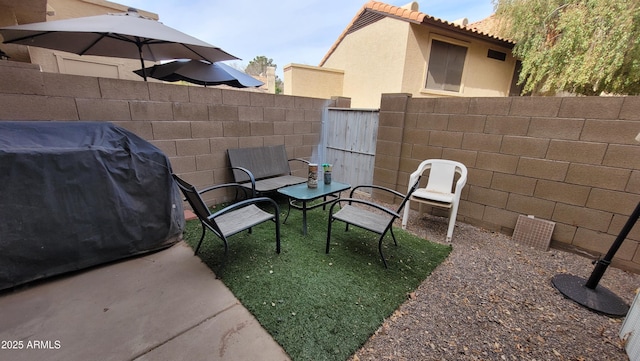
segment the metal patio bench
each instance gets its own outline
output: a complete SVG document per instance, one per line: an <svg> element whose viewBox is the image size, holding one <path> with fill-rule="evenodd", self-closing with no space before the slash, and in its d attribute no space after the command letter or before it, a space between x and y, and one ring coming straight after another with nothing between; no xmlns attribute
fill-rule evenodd
<svg viewBox="0 0 640 361"><path fill-rule="evenodd" d="M234 181L248 188L252 185L250 177L246 172L238 170L241 168L248 170L255 180L255 189L258 194L273 192L280 188L291 185L299 184L307 181L307 177L300 177L292 175L289 162L296 161L309 164L309 161L299 158L288 159L284 145L229 149L227 151L230 164L233 170Z"/></svg>

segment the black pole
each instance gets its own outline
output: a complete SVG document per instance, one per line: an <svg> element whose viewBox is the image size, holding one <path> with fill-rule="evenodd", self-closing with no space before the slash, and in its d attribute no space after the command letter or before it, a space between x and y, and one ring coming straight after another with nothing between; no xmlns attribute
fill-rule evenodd
<svg viewBox="0 0 640 361"><path fill-rule="evenodd" d="M597 261L594 269L589 279L585 282L584 278L568 274L558 274L552 278L553 285L566 297L585 307L597 312L617 317L621 317L626 315L629 308L625 301L606 288L598 284L614 256L622 244L640 216L640 201L623 227L616 239L603 259Z"/></svg>
<svg viewBox="0 0 640 361"><path fill-rule="evenodd" d="M604 258L597 261L589 279L585 282L584 278L568 274L558 274L552 278L552 283L564 296L593 311L617 317L621 317L628 313L629 307L624 300L606 288L598 284L616 253L637 221L640 215L640 202L639 202L608 251ZM640 133L636 136L635 140L640 142Z"/></svg>
<svg viewBox="0 0 640 361"><path fill-rule="evenodd" d="M143 54L142 47L143 45L141 40L140 37L135 37L137 46L139 51L139 56L142 70L142 74L145 82L147 81L147 77L143 58ZM124 15L137 17L141 18L145 18L139 14L137 9L132 7L129 7L126 14Z"/></svg>
<svg viewBox="0 0 640 361"><path fill-rule="evenodd" d="M590 289L595 289L606 270L618 249L622 244L640 216L640 201L625 224L618 236L603 259L598 260L594 269L590 277L584 286Z"/></svg>
<svg viewBox="0 0 640 361"><path fill-rule="evenodd" d="M142 68L142 72L143 78L146 83L147 79L147 78L145 66L144 62L142 58L142 53L140 53L140 60Z"/></svg>
<svg viewBox="0 0 640 361"><path fill-rule="evenodd" d="M143 58L142 43L140 40L140 38L136 37L136 44L138 48L139 52L139 56L142 69L142 73L145 83L147 80L147 78L145 66Z"/></svg>

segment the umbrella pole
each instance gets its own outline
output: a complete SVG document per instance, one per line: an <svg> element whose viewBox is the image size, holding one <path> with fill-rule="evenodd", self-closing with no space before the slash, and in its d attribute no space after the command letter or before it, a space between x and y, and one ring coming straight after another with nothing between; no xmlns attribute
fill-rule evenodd
<svg viewBox="0 0 640 361"><path fill-rule="evenodd" d="M552 283L564 296L593 311L617 317L621 317L626 315L629 308L625 301L606 288L599 285L598 284L612 260L615 254L622 244L640 216L640 202L639 202L604 258L597 261L594 269L589 279L585 281L582 277L575 276L567 274L558 274L552 278Z"/></svg>
<svg viewBox="0 0 640 361"><path fill-rule="evenodd" d="M640 217L640 201L620 232L604 258L595 262L596 265L588 280L585 280L581 277L565 274L558 274L552 278L552 283L564 296L593 311L613 316L622 317L628 313L629 308L625 301L606 288L598 285L598 284L612 260L614 256ZM635 138L636 142L640 142L640 132Z"/></svg>
<svg viewBox="0 0 640 361"><path fill-rule="evenodd" d="M136 44L138 48L139 52L139 57L140 59L143 76L145 83L147 80L147 78L145 66L143 58L142 47L142 45L139 41L139 39L137 39L138 41Z"/></svg>
<svg viewBox="0 0 640 361"><path fill-rule="evenodd" d="M622 244L640 216L640 201L625 224L604 258L597 261L596 266L593 271L585 286L586 288L595 289L611 262L615 254Z"/></svg>

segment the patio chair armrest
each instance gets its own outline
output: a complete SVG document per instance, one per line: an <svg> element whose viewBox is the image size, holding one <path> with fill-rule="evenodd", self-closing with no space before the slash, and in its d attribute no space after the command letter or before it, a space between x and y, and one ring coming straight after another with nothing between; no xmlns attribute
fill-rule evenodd
<svg viewBox="0 0 640 361"><path fill-rule="evenodd" d="M457 193L459 193L465 185L466 183L466 174L462 176L461 176L456 183L454 192Z"/></svg>
<svg viewBox="0 0 640 361"><path fill-rule="evenodd" d="M375 208L384 212L396 218L400 218L400 214L393 210L387 208L378 204L368 201L359 199L351 198L341 198L335 200L330 207L329 214L332 215L334 206L342 202L348 202L350 205L354 203L361 204Z"/></svg>
<svg viewBox="0 0 640 361"><path fill-rule="evenodd" d="M287 160L290 162L291 161L298 161L306 164L310 164L310 161L300 158L292 158Z"/></svg>
<svg viewBox="0 0 640 361"><path fill-rule="evenodd" d="M356 190L360 188L368 188L381 190L395 195L403 199L406 195L402 193L384 186L372 185L359 185L354 187L353 187L350 193L350 198L353 198L353 195Z"/></svg>
<svg viewBox="0 0 640 361"><path fill-rule="evenodd" d="M292 159L288 159L288 163L289 162L295 161L303 163L307 165L311 162L301 158L290 158ZM291 169L289 172L289 175L292 175Z"/></svg>
<svg viewBox="0 0 640 361"><path fill-rule="evenodd" d="M197 191L198 194L201 195L207 192L223 188L235 187L240 189L244 192L245 198L249 198L247 196L247 189L240 184L238 183L229 183L225 184L216 185L208 187L207 187ZM183 197L181 201L187 201L187 197Z"/></svg>
<svg viewBox="0 0 640 361"><path fill-rule="evenodd" d="M247 194L248 190L240 184L238 183L228 183L224 184L221 184L207 187L197 191L201 195L207 192L219 189L225 188L229 188L234 187L242 190L244 193L245 198L249 198Z"/></svg>
<svg viewBox="0 0 640 361"><path fill-rule="evenodd" d="M255 198L247 199L230 205L208 216L208 219L214 219L222 215L230 212L247 206L248 205L262 203L270 203L274 207L275 213L274 215L278 218L279 216L279 206L275 201L270 198L266 197L257 197Z"/></svg>
<svg viewBox="0 0 640 361"><path fill-rule="evenodd" d="M255 178L251 171L243 167L231 166L233 167L230 168L235 169L242 171L246 173L250 179L252 186L252 198L254 198L257 196L256 187L256 183Z"/></svg>
<svg viewBox="0 0 640 361"><path fill-rule="evenodd" d="M413 173L412 173L409 178L408 191L411 191L412 188L417 188L419 185L419 183L423 176L422 174L424 173L417 171ZM413 187L417 182L418 186Z"/></svg>

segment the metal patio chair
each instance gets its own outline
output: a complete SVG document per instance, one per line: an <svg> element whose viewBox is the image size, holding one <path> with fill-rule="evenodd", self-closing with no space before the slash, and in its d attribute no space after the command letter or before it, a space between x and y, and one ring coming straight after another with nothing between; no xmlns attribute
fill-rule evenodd
<svg viewBox="0 0 640 361"><path fill-rule="evenodd" d="M213 213L209 209L201 197L201 194L211 191L227 188L246 190L243 186L237 183L230 183L211 186L198 191L195 187L174 174L171 174L202 225L202 234L193 255L197 255L204 238L207 228L224 242L225 255L228 251L228 238L245 230L251 231L252 227L270 220L275 222L276 253L280 253L280 232L279 205L269 197L255 197L255 188L251 198L245 199L229 205ZM272 206L274 214L268 212L258 207L258 205Z"/></svg>
<svg viewBox="0 0 640 361"><path fill-rule="evenodd" d="M342 198L335 201L330 208L328 226L326 248L327 255L330 249L330 241L331 237L332 223L337 220L346 223L345 231L348 231L349 225L353 225L366 230L370 231L379 235L378 248L381 257L385 267L388 267L382 248L382 242L387 232L391 234L394 244L398 246L393 230L393 224L396 219L400 218L400 213L411 195L419 185L417 181L413 187L409 189L406 195L386 187L374 185L360 185L355 187L351 190L349 198ZM403 199L396 210L390 209L381 205L365 200L352 198L354 193L358 188L370 188L379 190ZM340 210L335 213L333 208L340 204Z"/></svg>

